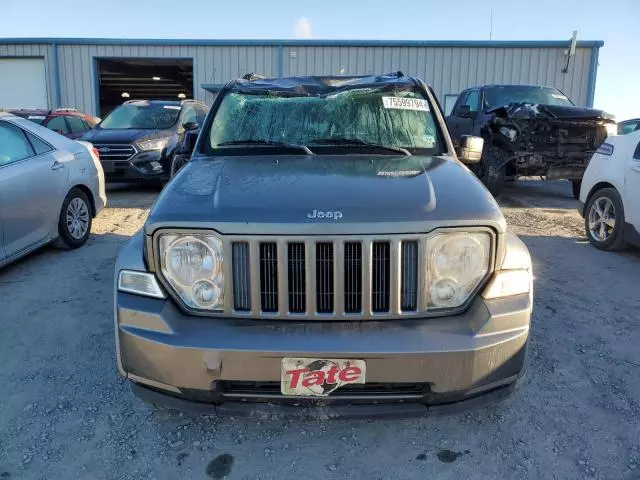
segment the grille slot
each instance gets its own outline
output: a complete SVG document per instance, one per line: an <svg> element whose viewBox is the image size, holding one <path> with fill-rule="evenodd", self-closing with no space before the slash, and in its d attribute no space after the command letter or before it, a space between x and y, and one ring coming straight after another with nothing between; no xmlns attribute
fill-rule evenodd
<svg viewBox="0 0 640 480"><path fill-rule="evenodd" d="M278 273L277 262L278 258L277 251L277 244L273 242L260 243L260 287L261 307L263 312L271 313L278 312Z"/></svg>
<svg viewBox="0 0 640 480"><path fill-rule="evenodd" d="M99 154L100 160L109 162L118 161L126 161L135 155L136 149L132 145L122 144L94 144L94 147L98 150Z"/></svg>
<svg viewBox="0 0 640 480"><path fill-rule="evenodd" d="M293 313L304 313L306 310L306 284L305 275L306 271L305 264L305 246L303 242L288 243L288 291L289 311Z"/></svg>
<svg viewBox="0 0 640 480"><path fill-rule="evenodd" d="M250 286L249 248L248 242L234 242L232 245L232 264L233 286L234 308L237 311L250 311L251 307Z"/></svg>
<svg viewBox="0 0 640 480"><path fill-rule="evenodd" d="M376 313L389 312L389 291L390 269L390 246L389 242L374 242L372 249L372 288L371 295L372 311Z"/></svg>
<svg viewBox="0 0 640 480"><path fill-rule="evenodd" d="M406 241L402 243L401 254L401 311L417 311L418 274L418 241Z"/></svg>
<svg viewBox="0 0 640 480"><path fill-rule="evenodd" d="M360 242L346 242L344 246L344 304L346 313L358 313L362 311L362 246Z"/></svg>
<svg viewBox="0 0 640 480"><path fill-rule="evenodd" d="M316 245L316 291L317 313L332 313L334 309L334 269L333 254L334 252L332 243L323 242Z"/></svg>

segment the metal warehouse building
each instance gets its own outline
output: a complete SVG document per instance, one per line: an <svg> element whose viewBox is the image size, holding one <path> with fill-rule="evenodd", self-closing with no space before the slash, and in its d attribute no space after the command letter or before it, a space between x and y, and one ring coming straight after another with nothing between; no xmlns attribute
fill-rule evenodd
<svg viewBox="0 0 640 480"><path fill-rule="evenodd" d="M495 83L555 85L579 105L593 106L600 41L582 41L577 43L575 55L569 56L570 41L333 41L311 40L171 40L77 39L0 39L0 108L75 108L100 117L122 101L124 92L132 98L177 98L181 94L212 104L213 94L203 88L215 89L230 80L251 72L271 76L386 73L399 70L421 78L433 86L445 110L451 108L459 92L470 86Z"/></svg>

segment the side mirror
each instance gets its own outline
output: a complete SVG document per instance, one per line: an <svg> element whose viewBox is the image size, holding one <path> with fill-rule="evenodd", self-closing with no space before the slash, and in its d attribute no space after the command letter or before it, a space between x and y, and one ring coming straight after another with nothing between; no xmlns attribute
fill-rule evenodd
<svg viewBox="0 0 640 480"><path fill-rule="evenodd" d="M473 164L477 163L481 160L484 141L484 138L466 135L463 135L460 140L460 144L456 149L456 153L460 161L466 164Z"/></svg>
<svg viewBox="0 0 640 480"><path fill-rule="evenodd" d="M199 124L197 122L191 121L189 122L187 122L182 125L185 131L189 131L196 130L199 128Z"/></svg>
<svg viewBox="0 0 640 480"><path fill-rule="evenodd" d="M191 155L195 147L199 132L195 130L187 130L184 137L179 153L185 155Z"/></svg>
<svg viewBox="0 0 640 480"><path fill-rule="evenodd" d="M456 114L456 116L463 118L470 118L472 117L469 105L462 105L457 109Z"/></svg>

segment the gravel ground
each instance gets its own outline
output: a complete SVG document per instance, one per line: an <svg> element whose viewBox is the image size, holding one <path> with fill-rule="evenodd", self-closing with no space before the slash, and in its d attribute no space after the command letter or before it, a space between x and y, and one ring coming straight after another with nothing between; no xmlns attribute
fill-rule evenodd
<svg viewBox="0 0 640 480"><path fill-rule="evenodd" d="M88 246L75 251L44 250L0 271L0 363L0 474L0 479L222 479L350 478L379 479L441 478L640 479L640 253L633 251L619 254L599 252L587 243L567 182L524 182L508 190L501 202L510 227L529 246L535 263L535 306L532 330L531 368L523 388L503 403L455 415L418 419L379 421L333 420L329 421L271 420L201 417L153 412L136 399L115 369L112 315L112 265L119 246L142 225L156 192L136 189L110 189L110 207L96 219Z"/></svg>

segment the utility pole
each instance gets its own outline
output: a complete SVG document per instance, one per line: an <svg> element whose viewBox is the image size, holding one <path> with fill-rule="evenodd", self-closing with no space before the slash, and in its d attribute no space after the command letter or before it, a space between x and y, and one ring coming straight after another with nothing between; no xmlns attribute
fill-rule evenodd
<svg viewBox="0 0 640 480"><path fill-rule="evenodd" d="M493 22L493 10L491 7L490 14L490 30L489 39L492 40Z"/></svg>

